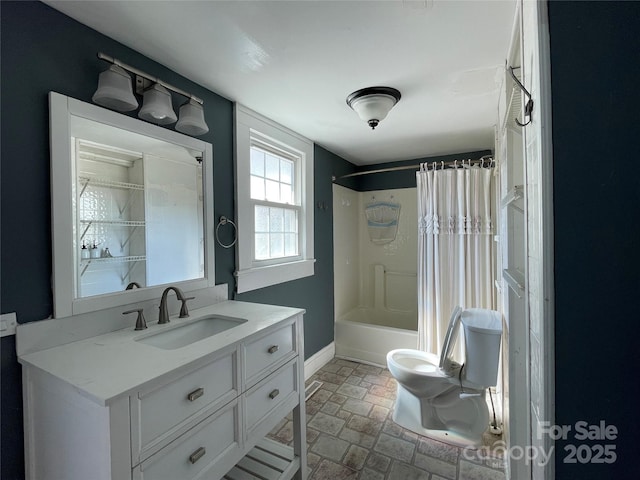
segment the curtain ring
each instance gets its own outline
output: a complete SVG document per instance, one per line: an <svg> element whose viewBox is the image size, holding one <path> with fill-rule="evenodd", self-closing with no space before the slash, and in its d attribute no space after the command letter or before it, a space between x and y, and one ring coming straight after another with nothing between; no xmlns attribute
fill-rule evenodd
<svg viewBox="0 0 640 480"><path fill-rule="evenodd" d="M236 244L237 238L237 227L235 223L231 220L224 216L221 216L215 230L215 234L218 244L224 248L230 248ZM219 236L219 229L221 225L226 225L227 223L231 224L234 228L234 237L233 241L229 244L224 244L220 241Z"/></svg>

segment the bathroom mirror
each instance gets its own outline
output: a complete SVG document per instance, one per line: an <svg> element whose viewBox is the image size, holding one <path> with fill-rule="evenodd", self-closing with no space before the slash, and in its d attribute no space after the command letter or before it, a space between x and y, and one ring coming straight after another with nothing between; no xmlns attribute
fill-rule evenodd
<svg viewBox="0 0 640 480"><path fill-rule="evenodd" d="M159 297L166 285L179 285L185 292L215 285L213 245L208 237L213 209L212 146L206 142L93 105L50 92L50 120L54 293L54 318L65 317Z"/></svg>

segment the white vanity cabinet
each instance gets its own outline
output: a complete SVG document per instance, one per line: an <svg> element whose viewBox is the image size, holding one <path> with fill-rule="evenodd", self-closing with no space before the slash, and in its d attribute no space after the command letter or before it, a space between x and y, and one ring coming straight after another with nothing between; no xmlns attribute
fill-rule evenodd
<svg viewBox="0 0 640 480"><path fill-rule="evenodd" d="M118 371L118 375L137 377L144 379L130 391L108 398L96 398L99 388L91 389L94 382L112 382L111 378L82 378L83 368L73 364L83 361L83 356L106 347L127 357L126 348L145 348L153 354L148 362L171 363L162 356L180 358L179 349L189 352L190 346L175 350L166 350L118 341L97 337L22 357L25 410L25 433L27 478L36 480L51 479L185 480L198 479L306 479L306 448L304 411L303 324L302 314L298 313L272 322L264 321L256 328L248 321L245 336L240 325L228 338L236 340L154 378L139 375L146 365L131 365L130 370ZM267 439L265 435L292 410L296 437L292 448ZM64 361L73 372L73 381L55 373L65 371ZM114 374L125 362L114 359ZM55 368L42 368L47 361L57 363ZM200 352L209 340L199 341ZM212 337L211 345L219 345L220 341ZM168 370L161 365L150 369Z"/></svg>

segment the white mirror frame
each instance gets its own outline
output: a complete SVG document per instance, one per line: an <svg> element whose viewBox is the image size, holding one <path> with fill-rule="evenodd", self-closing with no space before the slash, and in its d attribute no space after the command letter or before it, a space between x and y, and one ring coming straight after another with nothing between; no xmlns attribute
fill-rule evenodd
<svg viewBox="0 0 640 480"><path fill-rule="evenodd" d="M75 256L73 233L73 195L74 169L72 165L71 116L80 117L203 152L203 168L205 267L205 277L201 279L172 283L186 292L215 286L215 272L213 230L213 147L209 143L90 104L53 92L49 92L50 120L51 182L51 208L54 318L61 318L148 300L159 298L167 285L160 285L84 298L75 298L74 287Z"/></svg>

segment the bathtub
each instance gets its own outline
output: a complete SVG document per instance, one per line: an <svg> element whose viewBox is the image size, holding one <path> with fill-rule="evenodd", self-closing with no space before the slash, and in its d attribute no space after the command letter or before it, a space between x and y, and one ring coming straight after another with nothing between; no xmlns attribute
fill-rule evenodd
<svg viewBox="0 0 640 480"><path fill-rule="evenodd" d="M400 348L417 348L417 319L415 314L368 308L356 308L336 320L335 327L335 356L343 358L380 366L386 367L386 355L388 351Z"/></svg>

